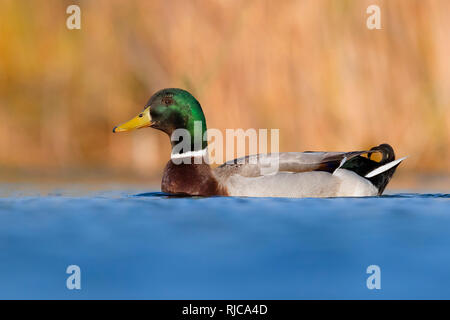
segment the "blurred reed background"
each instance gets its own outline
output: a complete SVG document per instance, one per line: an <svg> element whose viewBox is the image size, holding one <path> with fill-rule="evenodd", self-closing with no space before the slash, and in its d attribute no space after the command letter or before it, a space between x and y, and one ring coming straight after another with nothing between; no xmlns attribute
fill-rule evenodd
<svg viewBox="0 0 450 320"><path fill-rule="evenodd" d="M383 142L392 143L399 156L412 156L399 168L402 173L428 173L440 176L449 175L450 114L450 2L446 0L347 1L343 0L267 1L260 0L134 1L54 1L1 0L0 5L0 176L4 179L58 178L77 176L107 177L116 181L127 178L158 180L170 152L168 139L163 133L148 129L126 134L111 134L112 127L135 115L155 91L165 87L179 87L191 91L201 102L210 128L280 128L280 151L323 150L351 150L368 148ZM81 8L81 30L67 30L66 7L77 3ZM366 8L372 4L380 5L382 30L368 30Z"/></svg>

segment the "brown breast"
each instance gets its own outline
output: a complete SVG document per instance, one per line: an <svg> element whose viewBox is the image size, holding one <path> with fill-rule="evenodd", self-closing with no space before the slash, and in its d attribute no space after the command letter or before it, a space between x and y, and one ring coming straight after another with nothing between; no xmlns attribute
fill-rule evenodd
<svg viewBox="0 0 450 320"><path fill-rule="evenodd" d="M204 163L200 164L194 164L192 159L191 164L174 164L171 159L165 167L162 180L161 189L164 192L172 194L198 196L205 196L228 195L225 187L221 186L213 174L209 165Z"/></svg>

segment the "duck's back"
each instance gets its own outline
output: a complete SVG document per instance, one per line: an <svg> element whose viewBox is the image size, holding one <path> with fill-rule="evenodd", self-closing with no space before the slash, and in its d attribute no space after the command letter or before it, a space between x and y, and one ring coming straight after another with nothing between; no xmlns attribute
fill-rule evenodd
<svg viewBox="0 0 450 320"><path fill-rule="evenodd" d="M374 196L382 193L398 165L403 159L393 161L395 157L392 148L388 145L381 145L368 151L336 152L296 152L254 155L241 158L228 162L214 170L214 174L219 182L230 196L271 197L331 197ZM383 157L382 161L377 162L360 155L380 152ZM368 177L372 171L380 170L377 176Z"/></svg>

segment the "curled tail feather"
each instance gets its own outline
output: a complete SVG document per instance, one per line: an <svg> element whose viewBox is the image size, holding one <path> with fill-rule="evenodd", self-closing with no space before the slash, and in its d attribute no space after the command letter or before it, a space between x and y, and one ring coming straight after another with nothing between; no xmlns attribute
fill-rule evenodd
<svg viewBox="0 0 450 320"><path fill-rule="evenodd" d="M392 177L395 171L398 166L406 157L402 158L398 160L395 160L395 154L393 148L388 144L384 143L372 148L370 151L376 151L382 153L382 158L377 167L366 174L365 177L373 184L377 187L379 196L383 193L388 183ZM372 153L368 153L368 157L370 161Z"/></svg>
<svg viewBox="0 0 450 320"><path fill-rule="evenodd" d="M393 148L388 144L384 143L370 149L367 154L367 158L360 156L355 157L344 164L342 168L350 170L367 179L378 189L378 195L382 194L386 186L392 177L397 167L405 158L395 160L395 154ZM380 161L378 162L371 159L373 153L380 153L382 157Z"/></svg>

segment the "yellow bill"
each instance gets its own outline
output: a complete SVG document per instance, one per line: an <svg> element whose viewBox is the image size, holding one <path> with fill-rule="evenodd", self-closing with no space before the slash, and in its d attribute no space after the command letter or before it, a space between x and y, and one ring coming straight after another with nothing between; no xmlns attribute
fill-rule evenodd
<svg viewBox="0 0 450 320"><path fill-rule="evenodd" d="M134 118L118 126L114 127L113 131L114 133L119 132L132 131L130 130L138 129L151 126L152 122L151 116L150 113L150 107L148 107L137 116Z"/></svg>

